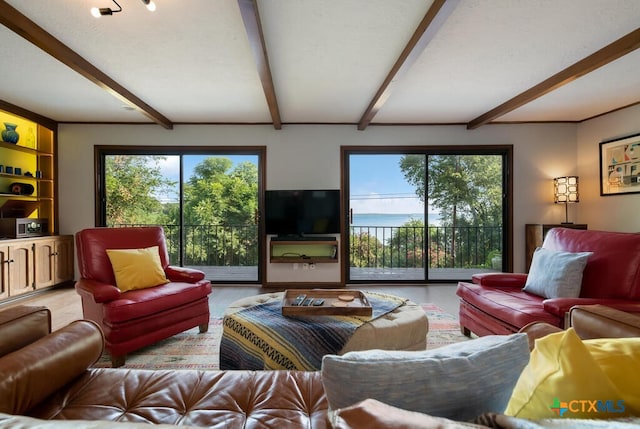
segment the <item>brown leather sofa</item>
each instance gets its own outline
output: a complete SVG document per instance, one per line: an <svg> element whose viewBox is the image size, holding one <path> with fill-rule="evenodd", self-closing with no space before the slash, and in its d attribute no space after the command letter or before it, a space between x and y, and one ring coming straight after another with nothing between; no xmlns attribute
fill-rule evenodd
<svg viewBox="0 0 640 429"><path fill-rule="evenodd" d="M76 321L50 334L49 311L46 307L13 307L2 312L0 327L0 350L7 354L0 357L0 413L46 420L89 420L74 427L114 427L114 422L162 424L216 428L328 428L327 405L319 372L285 371L200 371L194 370L156 371L90 367L103 354L104 344L102 332L97 324L89 320ZM15 421L15 427L29 427L23 420L0 415L0 427L11 427L11 421ZM24 344L25 331L32 332L29 344Z"/></svg>
<svg viewBox="0 0 640 429"><path fill-rule="evenodd" d="M104 341L98 325L90 321L78 321L50 334L50 311L43 307L16 307L0 312L0 352L6 354L0 357L0 427L17 428L138 428L145 424L155 424L162 428L171 426L223 428L330 428L328 408L319 372L281 371L199 371L195 370L157 371L90 367L103 353ZM582 337L640 336L640 317L602 306L584 306L571 309L572 325ZM380 411L380 405L364 405L352 410L345 409L336 427L347 429L385 427L384 418L405 419L403 410ZM473 426L411 413L407 422L419 422L421 426L409 425L393 427L455 428ZM522 330L534 339L560 329L545 323L534 323ZM513 419L498 415L490 427L512 427ZM389 415L377 417L379 411ZM30 344L22 339L29 337Z"/></svg>
<svg viewBox="0 0 640 429"><path fill-rule="evenodd" d="M578 305L571 308L568 314L569 326L573 328L581 339L640 337L640 315L625 312L602 305L597 304L595 305ZM530 350L535 347L535 340L549 334L561 331L562 329L556 326L543 322L532 322L521 329L520 332L526 333L529 337Z"/></svg>

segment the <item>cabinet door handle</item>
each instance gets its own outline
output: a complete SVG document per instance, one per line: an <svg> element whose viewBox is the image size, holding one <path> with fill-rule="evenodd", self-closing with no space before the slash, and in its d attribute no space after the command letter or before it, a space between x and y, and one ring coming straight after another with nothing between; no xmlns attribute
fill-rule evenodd
<svg viewBox="0 0 640 429"><path fill-rule="evenodd" d="M2 261L8 264L12 263L15 261L12 259L8 259L4 261Z"/></svg>

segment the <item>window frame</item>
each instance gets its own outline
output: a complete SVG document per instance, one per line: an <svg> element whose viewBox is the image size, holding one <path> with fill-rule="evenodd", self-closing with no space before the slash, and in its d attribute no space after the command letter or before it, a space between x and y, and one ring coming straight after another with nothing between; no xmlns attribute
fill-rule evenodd
<svg viewBox="0 0 640 429"><path fill-rule="evenodd" d="M263 239L264 235L264 226L262 220L262 213L264 205L264 194L266 179L265 167L266 163L266 146L170 146L154 145L150 146L138 145L94 145L94 168L95 176L94 190L95 194L94 203L94 223L96 227L106 227L106 194L105 161L107 156L118 155L178 156L201 155L221 156L230 155L252 155L258 157L258 242L258 275L255 281L242 281L238 283L262 283L264 276L264 259L266 252L266 247ZM180 239L180 266L182 263L182 233ZM183 203L182 198L180 198L180 214L182 219ZM183 184L180 180L180 196L183 192ZM235 283L230 280L224 283ZM182 170L182 158L180 161Z"/></svg>
<svg viewBox="0 0 640 429"><path fill-rule="evenodd" d="M503 269L509 272L513 272L513 145L425 145L415 146L341 146L341 158L342 167L341 188L343 192L343 206L348 214L350 206L349 202L350 188L349 179L350 175L349 166L349 155L361 155L365 154L376 155L395 154L426 155L497 155L503 157L503 170L502 174L503 188L503 235L502 239L503 257ZM355 284L360 283L382 283L386 281L366 280L351 280L349 274L350 267L349 260L349 231L348 216L344 216L343 220L341 241L346 244L342 246L342 260L346 261L342 267L342 277L349 283ZM425 278L421 280L393 280L393 283L404 283L408 284L436 282L440 283L455 282L460 280L431 280L428 275L428 267L425 267Z"/></svg>

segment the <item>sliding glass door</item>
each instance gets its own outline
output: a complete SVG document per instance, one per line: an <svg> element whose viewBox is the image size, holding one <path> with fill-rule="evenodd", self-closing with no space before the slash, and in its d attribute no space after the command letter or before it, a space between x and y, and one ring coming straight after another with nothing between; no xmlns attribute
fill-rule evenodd
<svg viewBox="0 0 640 429"><path fill-rule="evenodd" d="M413 185L406 178L402 168L402 163L406 156L401 154L354 154L349 155L349 259L350 263L349 279L358 281L425 280L424 251L425 204ZM421 159L414 159L418 163L424 163L426 158L421 155Z"/></svg>
<svg viewBox="0 0 640 429"><path fill-rule="evenodd" d="M394 149L352 148L343 151L345 170L346 205L348 209L346 237L349 266L345 276L348 282L404 282L469 280L473 273L506 270L509 255L504 255L507 241L509 200L508 176L511 148L507 147L483 147L461 148L430 147Z"/></svg>
<svg viewBox="0 0 640 429"><path fill-rule="evenodd" d="M204 270L208 279L219 282L252 283L261 281L260 264L261 251L258 219L261 183L261 151L222 151L147 149L118 149L98 147L100 161L98 167L104 180L99 184L98 225L119 227L137 225L162 225L165 231L172 264Z"/></svg>
<svg viewBox="0 0 640 429"><path fill-rule="evenodd" d="M454 154L427 154L427 183L426 192L431 206L439 215L439 222L428 227L428 258L429 280L469 280L474 273L503 271L502 255L504 246L505 210L504 164L502 155L486 154L466 154L462 151Z"/></svg>

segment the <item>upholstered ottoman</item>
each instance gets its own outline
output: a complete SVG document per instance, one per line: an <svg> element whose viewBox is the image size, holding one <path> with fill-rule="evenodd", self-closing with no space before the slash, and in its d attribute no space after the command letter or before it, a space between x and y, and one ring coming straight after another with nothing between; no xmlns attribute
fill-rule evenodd
<svg viewBox="0 0 640 429"><path fill-rule="evenodd" d="M426 350L426 338L428 330L428 320L425 313L420 306L408 300L407 302L388 313L358 327L338 354L342 354L353 351L372 349L399 350ZM225 316L231 315L246 308L261 304L277 301L282 301L283 292L276 292L248 297L232 302L225 312Z"/></svg>

